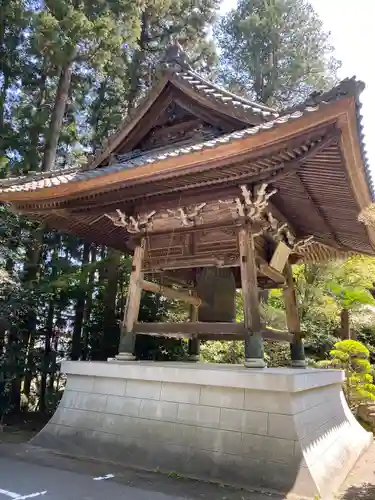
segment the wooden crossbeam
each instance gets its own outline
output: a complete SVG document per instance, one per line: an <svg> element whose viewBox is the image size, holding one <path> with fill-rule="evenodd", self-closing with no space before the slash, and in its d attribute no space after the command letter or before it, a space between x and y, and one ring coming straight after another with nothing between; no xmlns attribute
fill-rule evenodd
<svg viewBox="0 0 375 500"><path fill-rule="evenodd" d="M159 261L157 264L153 263L153 259L147 259L145 263L144 272L146 273L185 269L190 269L194 267L226 267L239 266L238 262L231 260L223 260L213 257L184 256L177 259L158 259Z"/></svg>
<svg viewBox="0 0 375 500"><path fill-rule="evenodd" d="M200 306L202 304L202 300L198 297L192 295L185 291L181 291L165 286L155 283L140 279L137 283L138 287L143 290L148 291L152 293L160 294L172 299L180 300L192 305L196 306Z"/></svg>
<svg viewBox="0 0 375 500"><path fill-rule="evenodd" d="M198 338L201 340L244 340L247 333L243 323L213 323L192 322L188 323L136 323L134 327L134 333L159 337L164 337L181 339ZM292 343L293 339L293 334L285 331L279 331L267 328L262 328L261 334L264 339L276 341Z"/></svg>

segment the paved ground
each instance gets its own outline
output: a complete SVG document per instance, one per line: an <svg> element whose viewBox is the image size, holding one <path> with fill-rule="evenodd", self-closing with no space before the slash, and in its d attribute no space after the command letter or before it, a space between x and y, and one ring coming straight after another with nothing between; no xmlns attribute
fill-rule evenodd
<svg viewBox="0 0 375 500"><path fill-rule="evenodd" d="M62 456L24 444L0 444L0 500L10 499L19 500L33 498L47 500L217 500L285 500L285 497L268 492L237 490L213 484L184 479L174 475L169 476L155 472L148 473L94 461L76 459ZM347 479L337 500L375 500L375 443L362 458Z"/></svg>
<svg viewBox="0 0 375 500"><path fill-rule="evenodd" d="M162 493L146 491L138 488L117 483L113 478L99 480L85 474L80 474L69 471L31 464L11 459L0 458L0 500L10 498L15 499L38 498L45 500L108 500L112 499L141 500L179 500L186 497L166 495Z"/></svg>
<svg viewBox="0 0 375 500"><path fill-rule="evenodd" d="M0 445L0 500L10 498L17 500L32 498L47 500L205 500L283 500L282 496L266 492L236 490L218 485L180 478L176 475L169 476L155 472L145 472L126 469L122 467L103 463L60 456L42 449L20 444Z"/></svg>

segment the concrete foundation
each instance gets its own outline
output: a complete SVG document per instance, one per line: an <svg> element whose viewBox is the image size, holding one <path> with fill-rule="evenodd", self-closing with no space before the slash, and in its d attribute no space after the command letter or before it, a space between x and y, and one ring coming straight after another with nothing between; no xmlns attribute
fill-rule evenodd
<svg viewBox="0 0 375 500"><path fill-rule="evenodd" d="M339 487L363 451L370 445L372 438L355 420L346 404L342 391L343 372L332 370L293 369L247 369L241 366L228 365L137 362L120 363L90 362L65 362L62 368L68 376L66 389L57 411L49 423L33 440L33 444L73 455L94 457L149 469L154 469L246 487L261 487L308 497L318 496L328 500Z"/></svg>

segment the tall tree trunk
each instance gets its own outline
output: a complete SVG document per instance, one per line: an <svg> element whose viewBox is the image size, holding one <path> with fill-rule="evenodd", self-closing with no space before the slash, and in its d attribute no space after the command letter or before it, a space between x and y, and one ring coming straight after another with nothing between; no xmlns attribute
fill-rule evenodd
<svg viewBox="0 0 375 500"><path fill-rule="evenodd" d="M116 316L116 303L119 274L119 268L121 257L121 253L115 250L110 249L107 255L107 259L105 271L102 276L106 281L103 299L104 306L103 317L103 330L99 352L93 354L93 359L101 360L105 360L109 357L113 356L117 353L120 331L118 322Z"/></svg>
<svg viewBox="0 0 375 500"><path fill-rule="evenodd" d="M146 55L146 44L148 33L148 14L147 10L143 10L141 18L141 32L138 41L138 48L134 51L131 63L129 68L130 74L130 86L129 91L127 97L127 109L129 114L135 106L136 100L139 94L140 86L140 81L141 73L140 75L141 66L145 59Z"/></svg>
<svg viewBox="0 0 375 500"><path fill-rule="evenodd" d="M85 305L83 321L83 340L82 359L87 360L89 356L89 350L90 328L90 320L92 307L93 297L93 286L95 274L94 266L93 265L90 271L88 279L88 291ZM92 266L96 261L97 249L94 245L91 249L91 258L90 260Z"/></svg>
<svg viewBox="0 0 375 500"><path fill-rule="evenodd" d="M344 307L341 311L340 317L341 329L341 336L342 340L346 340L351 338L350 325L350 321L349 310L345 308Z"/></svg>
<svg viewBox="0 0 375 500"><path fill-rule="evenodd" d="M69 91L71 83L73 64L74 60L72 57L61 69L55 100L54 106L48 131L46 135L45 146L41 168L42 172L52 170L54 166L56 158L56 153L66 107L69 95Z"/></svg>
<svg viewBox="0 0 375 500"><path fill-rule="evenodd" d="M42 128L40 124L37 126L34 124L30 131L30 149L26 158L29 162L29 167L30 171L37 171L39 166L40 158L39 151L39 137L42 132ZM42 70L40 79L38 83L38 87L39 93L38 98L35 104L35 113L39 113L44 103L46 94L47 74L47 63L45 58L42 65Z"/></svg>
<svg viewBox="0 0 375 500"><path fill-rule="evenodd" d="M51 343L53 336L54 303L55 298L53 296L49 302L46 324L45 339L44 350L42 362L42 367L40 388L39 407L41 413L45 413L47 408L46 401L46 397L47 379L49 371L51 356Z"/></svg>
<svg viewBox="0 0 375 500"><path fill-rule="evenodd" d="M80 280L80 285L79 296L76 303L74 324L72 340L71 355L71 360L77 360L80 358L82 350L82 344L81 340L83 319L84 317L85 304L87 295L86 287L87 281L87 275L83 272L83 268L88 264L90 251L90 244L85 243L83 248L82 263L82 268Z"/></svg>
<svg viewBox="0 0 375 500"><path fill-rule="evenodd" d="M37 317L35 307L30 307L27 315L27 319L25 327L25 332L22 339L23 347L26 357L26 366L23 391L27 399L29 398L32 378L33 376L32 368L34 350L33 349L36 335ZM43 240L43 236L44 232L43 228L38 228L33 234L34 239L33 244L29 249L26 255L26 260L24 266L24 283L26 288L30 289L34 288L37 280L40 267L41 251ZM19 395L15 396L20 399L20 387L19 390Z"/></svg>

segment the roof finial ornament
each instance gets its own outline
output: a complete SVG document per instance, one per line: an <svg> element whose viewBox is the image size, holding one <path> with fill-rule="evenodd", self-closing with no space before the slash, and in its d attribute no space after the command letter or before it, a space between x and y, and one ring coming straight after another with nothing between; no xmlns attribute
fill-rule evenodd
<svg viewBox="0 0 375 500"><path fill-rule="evenodd" d="M184 51L182 46L176 38L167 48L164 56L161 62L165 65L169 67L180 66L178 67L190 68L187 57L186 53Z"/></svg>

